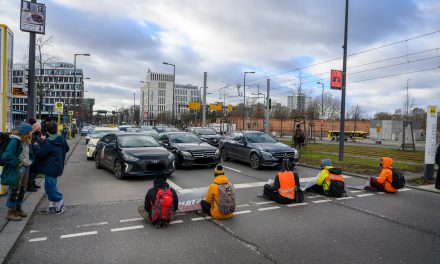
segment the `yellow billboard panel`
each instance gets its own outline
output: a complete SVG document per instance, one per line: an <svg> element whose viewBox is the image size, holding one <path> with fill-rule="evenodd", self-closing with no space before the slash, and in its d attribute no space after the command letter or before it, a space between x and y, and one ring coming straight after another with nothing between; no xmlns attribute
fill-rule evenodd
<svg viewBox="0 0 440 264"><path fill-rule="evenodd" d="M228 112L234 111L233 110L233 105L229 104L228 107Z"/></svg>
<svg viewBox="0 0 440 264"><path fill-rule="evenodd" d="M200 110L201 106L200 102L189 102L188 107L189 109L194 110Z"/></svg>
<svg viewBox="0 0 440 264"><path fill-rule="evenodd" d="M223 106L220 102L219 104L210 104L210 110L213 111L222 111Z"/></svg>

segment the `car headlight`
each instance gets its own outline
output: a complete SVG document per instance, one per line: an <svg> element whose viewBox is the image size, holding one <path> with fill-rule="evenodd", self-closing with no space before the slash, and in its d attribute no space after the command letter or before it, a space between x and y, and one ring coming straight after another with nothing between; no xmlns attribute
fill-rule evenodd
<svg viewBox="0 0 440 264"><path fill-rule="evenodd" d="M220 150L216 150L215 154L217 157L220 153Z"/></svg>
<svg viewBox="0 0 440 264"><path fill-rule="evenodd" d="M192 154L189 152L184 151L180 151L180 154L181 152L182 156L187 157L192 157Z"/></svg>
<svg viewBox="0 0 440 264"><path fill-rule="evenodd" d="M123 156L126 161L128 161L135 162L139 160L139 158L138 158L126 153L124 153Z"/></svg>
<svg viewBox="0 0 440 264"><path fill-rule="evenodd" d="M168 158L169 159L174 159L175 157L173 153L169 153Z"/></svg>
<svg viewBox="0 0 440 264"><path fill-rule="evenodd" d="M260 151L261 154L266 157L273 158L272 154L268 152L264 151Z"/></svg>

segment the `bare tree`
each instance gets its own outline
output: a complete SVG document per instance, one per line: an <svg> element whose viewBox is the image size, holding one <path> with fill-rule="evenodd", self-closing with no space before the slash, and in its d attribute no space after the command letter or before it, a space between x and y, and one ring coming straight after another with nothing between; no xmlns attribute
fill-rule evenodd
<svg viewBox="0 0 440 264"><path fill-rule="evenodd" d="M322 100L322 96L318 96L317 98L319 103L320 108L323 108L323 118L328 119L334 119L338 118L340 111L340 102L339 98L335 97L331 94L326 93L328 94L324 94L324 98ZM323 107L321 105L322 103Z"/></svg>
<svg viewBox="0 0 440 264"><path fill-rule="evenodd" d="M289 116L289 112L290 114L289 108L281 105L282 104L278 104L275 106L275 110L273 113L273 117L277 119L280 119L280 131L281 137L283 134L283 123Z"/></svg>
<svg viewBox="0 0 440 264"><path fill-rule="evenodd" d="M391 120L393 119L393 115L391 113L385 112L377 112L374 116L374 118L372 119L379 120Z"/></svg>
<svg viewBox="0 0 440 264"><path fill-rule="evenodd" d="M354 134L353 141L355 141L356 137L356 126L357 120L359 120L363 118L365 114L365 111L363 107L358 104L356 105L351 106L348 112L348 117L353 120L354 120Z"/></svg>
<svg viewBox="0 0 440 264"><path fill-rule="evenodd" d="M314 98L311 102L311 103L306 106L305 112L305 116L307 120L318 120L321 114L320 102L321 102L319 98Z"/></svg>

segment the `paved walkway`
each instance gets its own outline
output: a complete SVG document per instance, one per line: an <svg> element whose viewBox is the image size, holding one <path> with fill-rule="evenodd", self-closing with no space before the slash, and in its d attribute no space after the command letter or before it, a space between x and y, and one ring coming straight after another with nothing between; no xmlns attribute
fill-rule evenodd
<svg viewBox="0 0 440 264"><path fill-rule="evenodd" d="M0 245L2 245L0 248L0 263L3 263L4 258L5 258L26 225L30 217L25 218L21 221L15 222L6 220L6 217L8 209L6 206L6 195L2 195L4 196L0 196ZM31 215L44 195L44 188L41 188L38 192L30 193L26 193L24 202L22 206L23 211ZM71 150L68 154L68 157L77 143L80 141L81 137L78 137L67 141ZM43 187L44 185L44 179L40 178L37 178L37 184Z"/></svg>

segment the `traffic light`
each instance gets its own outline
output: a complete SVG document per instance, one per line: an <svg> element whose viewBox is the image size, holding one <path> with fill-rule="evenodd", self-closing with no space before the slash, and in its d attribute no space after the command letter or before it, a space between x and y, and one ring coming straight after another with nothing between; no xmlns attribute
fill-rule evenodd
<svg viewBox="0 0 440 264"><path fill-rule="evenodd" d="M112 115L115 115L115 111L112 111Z"/></svg>
<svg viewBox="0 0 440 264"><path fill-rule="evenodd" d="M269 109L271 109L271 99L269 99Z"/></svg>

